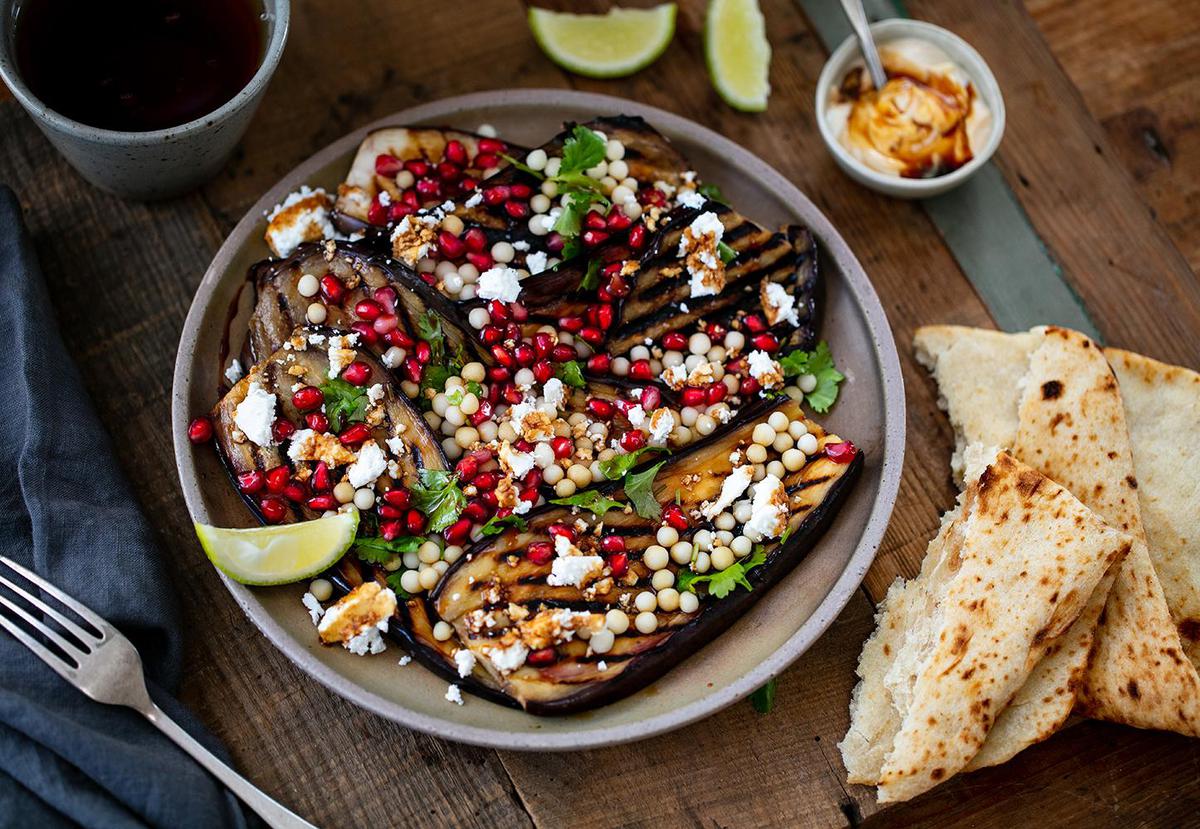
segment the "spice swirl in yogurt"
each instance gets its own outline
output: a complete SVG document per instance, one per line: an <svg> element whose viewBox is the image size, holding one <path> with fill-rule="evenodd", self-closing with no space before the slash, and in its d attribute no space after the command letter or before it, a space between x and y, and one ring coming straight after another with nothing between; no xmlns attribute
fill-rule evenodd
<svg viewBox="0 0 1200 829"><path fill-rule="evenodd" d="M872 170L899 177L926 178L948 174L973 159L973 149L982 146L993 128L990 109L980 100L969 76L938 47L917 38L902 38L880 45L879 53L889 80L880 91L875 89L864 66L860 62L849 70L839 86L830 91L830 103L826 116L834 134L849 153Z"/></svg>

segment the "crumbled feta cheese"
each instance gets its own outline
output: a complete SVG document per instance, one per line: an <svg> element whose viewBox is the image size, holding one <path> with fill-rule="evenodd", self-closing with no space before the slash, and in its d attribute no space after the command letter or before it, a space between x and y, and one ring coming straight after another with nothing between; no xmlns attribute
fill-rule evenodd
<svg viewBox="0 0 1200 829"><path fill-rule="evenodd" d="M469 208L473 208L482 203L483 199L482 193L478 191L464 202L464 207Z"/></svg>
<svg viewBox="0 0 1200 829"><path fill-rule="evenodd" d="M531 275L544 272L547 268L548 256L545 252L540 251L536 251L528 254L525 262L526 268Z"/></svg>
<svg viewBox="0 0 1200 829"><path fill-rule="evenodd" d="M723 225L715 213L708 211L697 216L681 236L677 256L685 259L690 278L690 299L719 294L725 286L725 268L717 249L723 235Z"/></svg>
<svg viewBox="0 0 1200 829"><path fill-rule="evenodd" d="M526 252L530 250L530 246L528 242L524 240L516 240L511 243L515 251Z"/></svg>
<svg viewBox="0 0 1200 829"><path fill-rule="evenodd" d="M743 532L755 540L761 537L774 538L782 534L786 528L789 509L789 500L784 485L778 477L769 474L755 486L750 520L743 526Z"/></svg>
<svg viewBox="0 0 1200 829"><path fill-rule="evenodd" d="M385 392L382 384L377 383L367 389L367 397L370 403L373 404L379 403L383 399Z"/></svg>
<svg viewBox="0 0 1200 829"><path fill-rule="evenodd" d="M402 667L406 666L412 662L412 657L408 655L405 655L398 660L398 665Z"/></svg>
<svg viewBox="0 0 1200 829"><path fill-rule="evenodd" d="M654 411L650 417L649 430L649 440L652 445L665 445L676 427L674 415L669 409L661 408Z"/></svg>
<svg viewBox="0 0 1200 829"><path fill-rule="evenodd" d="M690 310L688 304L680 302L679 304L679 308L684 314L689 313Z"/></svg>
<svg viewBox="0 0 1200 829"><path fill-rule="evenodd" d="M547 578L547 584L551 586L564 586L583 587L587 580L603 568L603 560L600 556L577 555L557 557L552 564L552 572Z"/></svg>
<svg viewBox="0 0 1200 829"><path fill-rule="evenodd" d="M234 358L223 374L230 383L237 383L244 375L244 370L239 360Z"/></svg>
<svg viewBox="0 0 1200 829"><path fill-rule="evenodd" d="M554 418L552 414L541 410L530 397L525 397L521 403L512 405L508 411L508 417L513 427L524 439L534 443L544 440L549 440L554 437Z"/></svg>
<svg viewBox="0 0 1200 829"><path fill-rule="evenodd" d="M275 419L276 395L266 391L257 381L252 381L245 397L235 409L234 416L235 425L250 441L259 446L266 447L273 445L272 426Z"/></svg>
<svg viewBox="0 0 1200 829"><path fill-rule="evenodd" d="M506 440L501 446L498 454L501 465L509 471L515 479L523 479L536 464L532 454L514 450Z"/></svg>
<svg viewBox="0 0 1200 829"><path fill-rule="evenodd" d="M507 674L518 669L525 663L529 651L522 641L518 640L503 648L493 648L487 651L487 655L494 668L502 674Z"/></svg>
<svg viewBox="0 0 1200 829"><path fill-rule="evenodd" d="M458 650L454 654L454 660L460 677L465 678L471 674L476 664L476 655L468 649L463 648Z"/></svg>
<svg viewBox="0 0 1200 829"><path fill-rule="evenodd" d="M462 706L464 702L459 685L450 684L445 695L445 699L457 705Z"/></svg>
<svg viewBox="0 0 1200 829"><path fill-rule="evenodd" d="M334 435L316 432L310 429L301 429L293 434L288 449L288 457L295 463L308 460L325 462L330 467L354 462L355 454L343 446Z"/></svg>
<svg viewBox="0 0 1200 829"><path fill-rule="evenodd" d="M761 350L757 350L750 353L747 357L749 372L760 384L764 388L773 388L783 384L782 368L771 357L769 353Z"/></svg>
<svg viewBox="0 0 1200 829"><path fill-rule="evenodd" d="M302 598L302 603L307 610L314 625L318 625L323 614L324 610L321 604L311 592L306 592Z"/></svg>
<svg viewBox="0 0 1200 829"><path fill-rule="evenodd" d="M358 488L372 485L380 475L387 470L387 459L383 451L374 440L368 440L359 451L356 460L347 469L348 480L353 487Z"/></svg>
<svg viewBox="0 0 1200 829"><path fill-rule="evenodd" d="M607 664L605 660L600 660L597 664L597 669L601 672L607 671Z"/></svg>
<svg viewBox="0 0 1200 829"><path fill-rule="evenodd" d="M514 268L502 266L496 266L485 271L480 275L477 285L477 296L483 299L495 299L508 303L516 301L521 291L518 271Z"/></svg>
<svg viewBox="0 0 1200 829"><path fill-rule="evenodd" d="M644 410L641 405L635 405L627 411L627 418L630 424L636 428L640 428L646 422L646 415Z"/></svg>
<svg viewBox="0 0 1200 829"><path fill-rule="evenodd" d="M345 643L346 649L355 655L364 656L370 654L377 654L386 650L386 644L381 633L387 629L386 619L377 626L368 627Z"/></svg>
<svg viewBox="0 0 1200 829"><path fill-rule="evenodd" d="M686 384L688 373L683 364L678 364L667 368L661 375L661 380L674 390L681 390Z"/></svg>
<svg viewBox="0 0 1200 829"><path fill-rule="evenodd" d="M320 345L326 342L327 337L323 334L314 332L309 334L307 340L308 344Z"/></svg>
<svg viewBox="0 0 1200 829"><path fill-rule="evenodd" d="M764 280L761 292L762 305L769 324L773 326L782 321L790 322L794 327L800 326L796 305L795 297L788 292L780 283Z"/></svg>
<svg viewBox="0 0 1200 829"><path fill-rule="evenodd" d="M398 348L390 348L382 354L381 360L388 369L393 369L399 366L403 361L403 351Z"/></svg>
<svg viewBox="0 0 1200 829"><path fill-rule="evenodd" d="M558 408L562 405L565 394L565 390L564 385L561 380L555 377L551 377L544 385L543 394L543 399L548 403Z"/></svg>
<svg viewBox="0 0 1200 829"><path fill-rule="evenodd" d="M746 491L753 479L754 469L752 465L744 465L734 469L727 475L722 484L722 490L717 500L703 507L702 514L707 518L713 518L725 510Z"/></svg>
<svg viewBox="0 0 1200 829"><path fill-rule="evenodd" d="M679 193L678 198L678 202L683 206L694 209L698 209L704 206L706 200L704 196L694 190L684 190Z"/></svg>
<svg viewBox="0 0 1200 829"><path fill-rule="evenodd" d="M335 238L336 232L331 222L330 209L333 200L322 188L312 189L304 185L299 190L289 194L283 202L275 207L268 216L268 226L265 237L268 244L274 253L279 257L289 256L300 244Z"/></svg>
<svg viewBox="0 0 1200 829"><path fill-rule="evenodd" d="M389 450L394 456L399 457L403 456L406 452L406 448L401 438L397 437L390 437L385 440L385 442Z"/></svg>
<svg viewBox="0 0 1200 829"><path fill-rule="evenodd" d="M522 515L528 513L533 506L535 502L523 500L518 500L517 504L512 509L513 514Z"/></svg>

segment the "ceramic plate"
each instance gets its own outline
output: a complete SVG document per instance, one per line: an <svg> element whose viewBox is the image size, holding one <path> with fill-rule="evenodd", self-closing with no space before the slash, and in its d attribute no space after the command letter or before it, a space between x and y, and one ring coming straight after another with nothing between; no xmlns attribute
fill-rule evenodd
<svg viewBox="0 0 1200 829"><path fill-rule="evenodd" d="M767 227L799 222L811 228L820 244L824 294L822 331L848 380L832 413L819 419L866 450L866 468L824 537L798 566L725 633L649 687L607 707L563 718L538 718L467 695L462 708L445 701L446 682L414 664L398 668L399 647L368 659L319 644L297 586L253 590L227 580L227 587L249 617L280 650L315 679L355 703L403 725L449 739L504 749L580 749L641 739L686 725L745 697L802 655L833 621L860 584L883 536L897 493L904 450L905 420L903 386L895 344L877 295L845 241L808 198L760 159L710 130L670 113L622 99L555 89L490 92L448 99L400 112L338 140L293 170L256 202L222 246L201 282L184 326L175 368L172 407L176 454L183 491L193 520L224 526L249 526L254 522L212 450L195 451L186 438L186 424L194 413L210 409L218 394L226 323L246 280L248 266L269 255L263 239L266 211L303 183L335 190L365 133L386 125L436 125L473 129L484 122L494 125L504 139L535 146L560 130L563 121L621 114L640 115L675 142L707 182L718 184L738 210Z"/></svg>

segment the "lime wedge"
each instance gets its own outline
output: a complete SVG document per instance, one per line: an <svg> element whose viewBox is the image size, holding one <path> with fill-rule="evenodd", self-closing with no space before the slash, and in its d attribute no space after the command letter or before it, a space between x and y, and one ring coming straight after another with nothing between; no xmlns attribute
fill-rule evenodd
<svg viewBox="0 0 1200 829"><path fill-rule="evenodd" d="M528 19L535 40L548 57L560 66L576 74L594 78L611 78L627 76L646 67L658 58L670 43L674 33L676 10L676 3L666 3L647 9L631 9L613 8L603 15L556 12L535 7L529 8Z"/></svg>
<svg viewBox="0 0 1200 829"><path fill-rule="evenodd" d="M202 547L215 566L236 581L251 585L270 585L296 582L319 574L341 558L355 538L359 517L354 509L336 515L300 523L244 529L227 529L196 523L195 528Z"/></svg>
<svg viewBox="0 0 1200 829"><path fill-rule="evenodd" d="M705 42L706 58L712 83L720 95L730 106L743 111L764 111L770 91L769 76L771 49L766 33L765 20L756 0L709 0L705 25Z"/></svg>

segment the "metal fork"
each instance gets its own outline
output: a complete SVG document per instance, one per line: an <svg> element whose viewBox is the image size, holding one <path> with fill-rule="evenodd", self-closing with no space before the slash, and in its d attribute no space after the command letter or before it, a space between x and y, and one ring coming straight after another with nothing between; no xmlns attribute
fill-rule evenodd
<svg viewBox="0 0 1200 829"><path fill-rule="evenodd" d="M77 641L73 642L0 591L0 603L52 643L57 653L8 616L0 613L0 624L66 680L88 696L101 703L126 706L136 710L219 780L271 826L289 829L316 828L268 796L215 756L170 718L151 700L146 687L140 657L132 643L112 625L87 607L31 571L6 557L0 556L1 562L76 613L93 629L89 631L0 572L0 584L54 620Z"/></svg>

